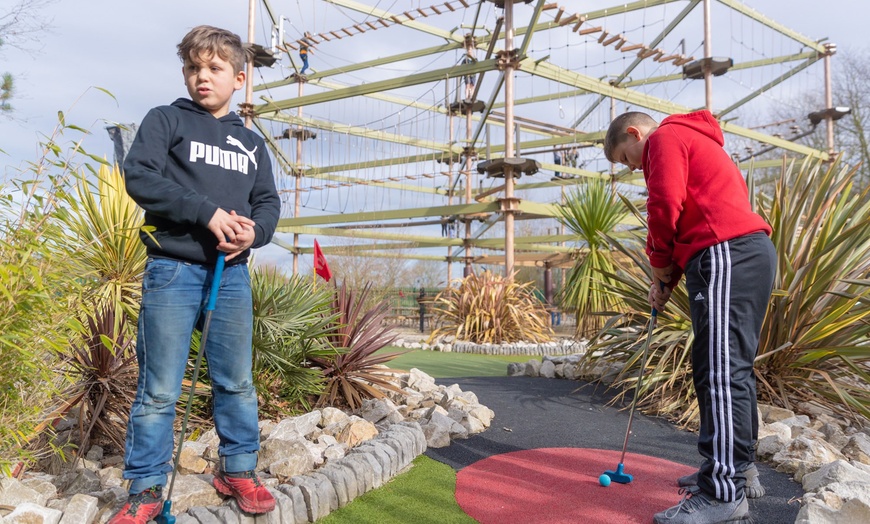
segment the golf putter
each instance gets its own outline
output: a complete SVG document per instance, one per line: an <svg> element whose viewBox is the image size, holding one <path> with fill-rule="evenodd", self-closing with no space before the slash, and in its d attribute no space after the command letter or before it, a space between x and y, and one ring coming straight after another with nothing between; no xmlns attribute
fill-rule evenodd
<svg viewBox="0 0 870 524"><path fill-rule="evenodd" d="M644 370L646 365L647 357L651 339L657 322L657 317L658 311L652 307L647 336L643 350L641 364L638 374L634 396L631 405L627 429L625 434L621 457L620 461L617 467L616 471L608 470L604 472L613 482L624 484L630 483L633 479L632 475L624 472L624 462L630 433L638 399L641 389ZM661 289L664 290L665 282L660 282Z"/></svg>
<svg viewBox="0 0 870 524"><path fill-rule="evenodd" d="M225 252L219 252L211 284L208 301L205 308L205 316L201 340L197 352L189 395L183 419L181 431L173 463L173 471L167 497L163 505L161 513L154 519L157 524L176 524L176 517L171 514L171 499L178 468L180 455L185 438L187 426L195 393L195 388L208 335L212 313L215 309L217 297L225 264Z"/></svg>

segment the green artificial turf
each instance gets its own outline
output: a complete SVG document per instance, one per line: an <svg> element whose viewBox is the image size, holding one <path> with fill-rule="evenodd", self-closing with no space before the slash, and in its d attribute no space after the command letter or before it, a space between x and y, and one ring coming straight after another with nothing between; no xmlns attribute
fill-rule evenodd
<svg viewBox="0 0 870 524"><path fill-rule="evenodd" d="M409 524L472 524L476 521L463 512L455 500L456 473L451 467L422 455L414 459L412 469L397 476L381 488L369 492L353 500L350 504L331 513L323 519L318 520L318 524Z"/></svg>
<svg viewBox="0 0 870 524"><path fill-rule="evenodd" d="M527 355L487 355L419 350L408 350L396 347L388 347L378 353L403 353L399 356L385 364L391 368L405 370L417 368L436 379L446 378L498 376L507 376L507 363L516 362L525 362L534 358L540 360L541 356Z"/></svg>

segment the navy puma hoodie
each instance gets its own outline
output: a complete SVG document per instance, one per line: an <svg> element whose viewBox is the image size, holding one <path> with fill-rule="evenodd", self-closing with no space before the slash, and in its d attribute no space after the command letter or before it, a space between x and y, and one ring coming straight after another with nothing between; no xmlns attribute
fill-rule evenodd
<svg viewBox="0 0 870 524"><path fill-rule="evenodd" d="M270 160L263 139L243 126L241 119L232 112L218 119L191 100L180 98L169 106L161 106L150 110L142 122L124 164L124 174L127 192L145 211L145 230L139 234L150 256L174 259L203 264L215 264L217 240L206 226L218 208L251 218L255 223L256 237L252 247L260 247L269 243L274 233L280 213L280 203L275 186ZM231 260L230 264L246 262L249 250Z"/></svg>

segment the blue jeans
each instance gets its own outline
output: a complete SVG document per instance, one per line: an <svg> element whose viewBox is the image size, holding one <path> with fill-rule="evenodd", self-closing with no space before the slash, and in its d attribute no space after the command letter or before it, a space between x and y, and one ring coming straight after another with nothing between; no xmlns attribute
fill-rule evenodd
<svg viewBox="0 0 870 524"><path fill-rule="evenodd" d="M144 274L136 351L139 368L138 386L127 428L124 478L132 480L129 493L138 493L155 485L166 486L168 473L172 471L173 429L176 403L181 393L181 385L188 359L192 333L195 327L201 329L214 267L152 257L147 262ZM219 452L226 472L252 471L256 466L259 441L257 397L252 378L252 335L253 315L250 277L246 263L225 267L215 308L212 315L205 351L212 391L215 428L220 439Z"/></svg>

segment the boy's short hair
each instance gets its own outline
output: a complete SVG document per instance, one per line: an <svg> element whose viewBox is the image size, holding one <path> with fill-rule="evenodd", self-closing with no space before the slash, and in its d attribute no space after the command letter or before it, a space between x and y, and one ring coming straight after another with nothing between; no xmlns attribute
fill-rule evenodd
<svg viewBox="0 0 870 524"><path fill-rule="evenodd" d="M243 71L249 54L238 35L227 30L205 25L200 25L189 31L178 45L178 55L182 62L198 60L201 54L211 55L215 54L232 65L235 73Z"/></svg>
<svg viewBox="0 0 870 524"><path fill-rule="evenodd" d="M613 120L609 127L604 140L604 152L608 161L615 162L612 156L613 151L617 145L627 140L630 135L627 132L628 127L632 126L639 127L653 127L657 126L657 122L649 115L642 112L633 111L624 113Z"/></svg>

